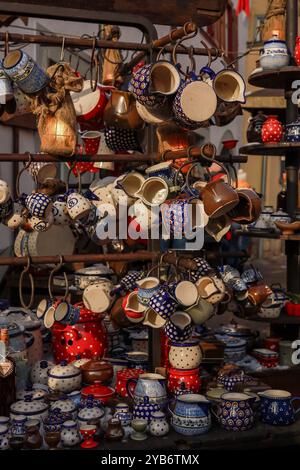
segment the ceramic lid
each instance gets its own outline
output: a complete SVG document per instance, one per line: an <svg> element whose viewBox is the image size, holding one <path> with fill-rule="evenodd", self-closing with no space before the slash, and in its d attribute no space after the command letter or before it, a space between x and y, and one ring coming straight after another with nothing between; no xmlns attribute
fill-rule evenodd
<svg viewBox="0 0 300 470"><path fill-rule="evenodd" d="M48 371L48 376L52 378L72 378L81 375L81 372L79 368L71 364L67 364L67 362L63 360L60 364L53 367Z"/></svg>
<svg viewBox="0 0 300 470"><path fill-rule="evenodd" d="M165 413L161 411L155 411L151 413L152 420L153 419L161 419L165 418Z"/></svg>
<svg viewBox="0 0 300 470"><path fill-rule="evenodd" d="M72 413L73 412L76 410L76 407L73 401L70 399L64 398L66 399L61 399L56 401L51 404L51 409L59 408L61 411L66 412Z"/></svg>
<svg viewBox="0 0 300 470"><path fill-rule="evenodd" d="M113 368L111 364L105 361L99 360L89 360L89 361L84 363L81 367L82 370L87 371L104 371L109 370L110 372Z"/></svg>
<svg viewBox="0 0 300 470"><path fill-rule="evenodd" d="M68 421L65 421L62 425L63 428L68 429L72 429L77 427L77 425L75 421L71 420L66 420Z"/></svg>
<svg viewBox="0 0 300 470"><path fill-rule="evenodd" d="M253 335L253 333L251 329L247 327L233 323L229 323L231 324L223 325L216 330L217 333L233 334L237 336L246 336Z"/></svg>
<svg viewBox="0 0 300 470"><path fill-rule="evenodd" d="M112 274L114 273L113 270L103 264L95 264L95 265L85 268L78 270L75 273L75 275L85 276L100 275L108 274Z"/></svg>
<svg viewBox="0 0 300 470"><path fill-rule="evenodd" d="M87 358L80 358L78 355L78 358L74 361L69 364L73 364L72 365L78 368L82 368L80 367L91 360Z"/></svg>
<svg viewBox="0 0 300 470"><path fill-rule="evenodd" d="M14 403L11 405L10 410L13 414L24 415L28 416L31 415L35 415L39 413L42 413L48 410L48 406L44 401L40 400L32 400L30 396L29 396L22 400L18 401Z"/></svg>
<svg viewBox="0 0 300 470"><path fill-rule="evenodd" d="M139 375L144 373L145 372L143 369L133 368L125 368L118 371L117 372L117 378L120 380L124 380L134 377L132 378L137 378Z"/></svg>
<svg viewBox="0 0 300 470"><path fill-rule="evenodd" d="M8 426L6 425L0 425L0 435L6 434L8 431Z"/></svg>
<svg viewBox="0 0 300 470"><path fill-rule="evenodd" d="M89 386L82 389L82 395L86 397L86 396L90 395L97 399L106 398L108 398L112 396L115 392L114 388L98 384L94 384Z"/></svg>
<svg viewBox="0 0 300 470"><path fill-rule="evenodd" d="M122 410L127 412L128 410L129 412L129 405L126 403L125 403L121 402L123 403L118 403L115 407L116 411L118 411Z"/></svg>
<svg viewBox="0 0 300 470"><path fill-rule="evenodd" d="M24 400L26 396L27 397L31 397L32 400L43 400L47 394L46 390L36 389L34 390L24 390L17 392L16 398L18 399L16 400Z"/></svg>
<svg viewBox="0 0 300 470"><path fill-rule="evenodd" d="M87 421L91 419L99 419L104 416L105 412L103 409L96 406L92 406L94 407L86 407L81 410L78 414L78 419L80 420Z"/></svg>

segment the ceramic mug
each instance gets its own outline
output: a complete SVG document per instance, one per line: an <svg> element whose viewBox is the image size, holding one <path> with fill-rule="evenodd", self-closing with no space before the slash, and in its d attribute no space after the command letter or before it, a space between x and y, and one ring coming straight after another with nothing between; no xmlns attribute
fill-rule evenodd
<svg viewBox="0 0 300 470"><path fill-rule="evenodd" d="M143 319L143 324L146 326L148 326L155 329L157 328L161 328L165 325L166 321L166 319L165 319L158 314L157 312L150 308L149 307L146 311L144 321Z"/></svg>
<svg viewBox="0 0 300 470"><path fill-rule="evenodd" d="M155 295L150 298L148 306L164 319L168 320L175 311L178 306L177 302L172 296L168 290L166 286L161 286L159 290L157 291Z"/></svg>
<svg viewBox="0 0 300 470"><path fill-rule="evenodd" d="M193 74L190 78L186 79L180 86L176 94L173 104L173 113L178 124L184 128L193 130L199 128L213 116L217 107L217 98L214 90L211 86L201 79Z"/></svg>
<svg viewBox="0 0 300 470"><path fill-rule="evenodd" d="M212 219L217 218L227 213L239 204L239 198L236 190L231 186L223 181L219 179L208 183L203 187L200 193L200 196L203 202L204 206L205 213Z"/></svg>
<svg viewBox="0 0 300 470"><path fill-rule="evenodd" d="M218 98L225 102L234 102L245 103L245 83L241 75L237 72L233 70L229 69L225 69L217 73L213 81L213 87Z"/></svg>
<svg viewBox="0 0 300 470"><path fill-rule="evenodd" d="M88 155L95 155L98 153L99 145L100 145L101 133L98 131L85 131L81 136L82 140L84 144L85 153Z"/></svg>
<svg viewBox="0 0 300 470"><path fill-rule="evenodd" d="M167 233L176 234L182 234L188 236L195 230L198 228L206 226L209 220L207 215L205 212L203 203L198 199L189 196L179 195L177 198L168 200L161 206L162 221Z"/></svg>
<svg viewBox="0 0 300 470"><path fill-rule="evenodd" d="M13 210L14 206L13 201L10 197L5 203L0 204L0 221L3 221L13 214Z"/></svg>
<svg viewBox="0 0 300 470"><path fill-rule="evenodd" d="M32 162L27 169L28 173L39 183L43 183L46 179L51 178L55 178L57 175L57 167L55 163L47 162Z"/></svg>
<svg viewBox="0 0 300 470"><path fill-rule="evenodd" d="M14 98L14 94L13 89L12 82L8 76L4 73L2 66L2 60L0 63L0 103L3 104L7 103L7 102L13 98Z"/></svg>
<svg viewBox="0 0 300 470"><path fill-rule="evenodd" d="M145 179L140 173L133 171L134 172L126 173L127 174L121 176L116 179L116 187L121 189L126 193L128 197L134 198L138 197L138 194L145 180Z"/></svg>
<svg viewBox="0 0 300 470"><path fill-rule="evenodd" d="M49 84L50 78L44 71L27 53L20 49L9 52L3 60L3 68L7 76L25 93L32 94L40 91Z"/></svg>
<svg viewBox="0 0 300 470"><path fill-rule="evenodd" d="M80 194L75 192L73 192L67 196L67 211L72 220L81 219L87 216L91 210L91 205L90 201Z"/></svg>
<svg viewBox="0 0 300 470"><path fill-rule="evenodd" d="M110 280L104 279L101 281L100 279L98 282L90 284L84 289L83 294L83 302L86 308L94 312L98 313L102 313L108 310L112 304L115 297L112 295L113 285Z"/></svg>
<svg viewBox="0 0 300 470"><path fill-rule="evenodd" d="M166 101L165 98L175 94L179 87L180 83L180 76L178 71L174 65L169 62L163 60L159 60L153 64L147 64L140 68L134 73L129 85L129 89L140 103L149 107L160 106Z"/></svg>
<svg viewBox="0 0 300 470"><path fill-rule="evenodd" d="M290 392L282 390L267 390L263 392L258 392L260 399L260 405L261 420L265 423L272 425L279 425L279 426L291 424L295 422L295 416L300 410L299 406L296 410L293 407L293 402L300 399L299 397L292 397Z"/></svg>
<svg viewBox="0 0 300 470"><path fill-rule="evenodd" d="M67 206L67 204L63 195L61 198L57 198L53 203L52 209L53 217L54 221L52 222L57 225L69 225L72 223L72 219L70 217L68 213Z"/></svg>
<svg viewBox="0 0 300 470"><path fill-rule="evenodd" d="M222 241L221 240L231 228L231 219L226 215L221 215L220 217L214 218L209 220L208 223L205 228L206 233L207 233L218 242Z"/></svg>
<svg viewBox="0 0 300 470"><path fill-rule="evenodd" d="M196 282L196 286L198 293L202 299L204 299L213 304L219 303L223 300L225 293L225 286L222 280L215 276L203 276Z"/></svg>
<svg viewBox="0 0 300 470"><path fill-rule="evenodd" d="M214 305L206 300L199 297L197 304L194 305L186 309L186 312L189 314L193 321L195 325L200 325L204 323L215 314L215 309Z"/></svg>
<svg viewBox="0 0 300 470"><path fill-rule="evenodd" d="M136 194L136 197L139 197L146 205L151 206L156 206L161 204L166 201L169 193L169 187L165 180L159 177L150 177L144 181L140 189Z"/></svg>
<svg viewBox="0 0 300 470"><path fill-rule="evenodd" d="M34 216L32 216L27 219L27 223L30 228L35 231L42 232L46 231L50 228L53 223L53 218L51 213L46 221L46 219L42 219L38 217Z"/></svg>
<svg viewBox="0 0 300 470"><path fill-rule="evenodd" d="M175 341L183 341L187 340L191 337L193 329L191 317L186 312L180 311L176 311L169 319L164 327L164 331L166 335L170 340Z"/></svg>
<svg viewBox="0 0 300 470"><path fill-rule="evenodd" d="M137 131L129 129L123 128L114 127L104 128L104 135L106 144L109 149L115 151L136 151L141 152L142 148L140 142L140 135L142 137Z"/></svg>
<svg viewBox="0 0 300 470"><path fill-rule="evenodd" d="M147 277L137 281L138 291L137 295L138 297L139 302L143 304L144 305L148 305L149 303L150 298L156 294L159 289L160 285L160 282L158 278L154 277Z"/></svg>
<svg viewBox="0 0 300 470"><path fill-rule="evenodd" d="M50 198L45 194L36 192L38 193L33 193L27 196L25 200L25 203L26 207L31 214L32 215L41 218L41 219L46 218L49 216L52 210L52 202Z"/></svg>
<svg viewBox="0 0 300 470"><path fill-rule="evenodd" d="M196 285L190 281L186 280L176 282L169 284L168 289L171 295L177 303L181 304L185 307L189 307L196 304L199 294Z"/></svg>
<svg viewBox="0 0 300 470"><path fill-rule="evenodd" d="M255 191L251 189L246 188L244 189L237 189L237 193L239 200L238 204L231 210L228 214L233 221L242 224L249 224L255 222L259 217L261 213L261 200Z"/></svg>
<svg viewBox="0 0 300 470"><path fill-rule="evenodd" d="M54 317L56 321L61 323L65 325L75 325L78 321L80 317L80 308L74 306L63 300L57 306L55 310Z"/></svg>
<svg viewBox="0 0 300 470"><path fill-rule="evenodd" d="M4 180L0 180L0 204L4 204L4 203L8 202L9 199L11 195L11 193L10 189L8 185Z"/></svg>
<svg viewBox="0 0 300 470"><path fill-rule="evenodd" d="M143 321L145 317L145 314L147 307L139 302L138 297L137 290L135 290L124 297L122 305L125 314L128 319L133 323L139 323Z"/></svg>
<svg viewBox="0 0 300 470"><path fill-rule="evenodd" d="M266 285L260 285L262 284L258 285L250 286L248 290L248 297L251 302L255 305L259 304L263 304L268 297L272 294L272 290Z"/></svg>

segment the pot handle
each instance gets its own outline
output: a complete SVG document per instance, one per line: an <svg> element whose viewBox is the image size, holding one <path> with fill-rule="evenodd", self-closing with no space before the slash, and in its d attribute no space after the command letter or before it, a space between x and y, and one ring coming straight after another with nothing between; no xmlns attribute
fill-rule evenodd
<svg viewBox="0 0 300 470"><path fill-rule="evenodd" d="M30 333L25 331L24 333L26 348L30 348L33 345L35 337L34 339L34 336Z"/></svg>
<svg viewBox="0 0 300 470"><path fill-rule="evenodd" d="M291 399L291 403L292 403L296 400L299 400L300 402L300 397L296 397L298 396L294 397ZM300 410L300 406L296 409L294 409L295 414L297 414Z"/></svg>
<svg viewBox="0 0 300 470"><path fill-rule="evenodd" d="M134 384L136 385L138 381L138 379L133 377L131 378L129 378L126 383L126 390L128 395L133 399L134 399L134 395L131 390L130 388L130 384Z"/></svg>
<svg viewBox="0 0 300 470"><path fill-rule="evenodd" d="M216 418L218 422L219 420L219 405L217 404L212 404L211 408L211 412L215 418Z"/></svg>

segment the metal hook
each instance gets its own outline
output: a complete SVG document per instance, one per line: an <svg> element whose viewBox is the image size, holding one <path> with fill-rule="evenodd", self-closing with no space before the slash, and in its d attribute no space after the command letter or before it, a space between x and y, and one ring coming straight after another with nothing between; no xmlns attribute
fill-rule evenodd
<svg viewBox="0 0 300 470"><path fill-rule="evenodd" d="M7 30L5 33L5 44L4 53L4 57L6 57L9 51L9 33Z"/></svg>
<svg viewBox="0 0 300 470"><path fill-rule="evenodd" d="M22 173L28 169L32 162L32 156L30 152L25 152L25 154L28 154L28 160L26 165L24 161L24 165L22 169L18 171L18 173L16 179L16 194L19 199L20 195L20 180Z"/></svg>
<svg viewBox="0 0 300 470"><path fill-rule="evenodd" d="M52 293L52 286L53 278L55 273L60 270L63 265L63 256L61 255L59 255L59 262L52 270L49 276L48 283L48 290L50 299L53 300L54 298L53 294ZM66 274L64 271L63 275L64 275L65 284L66 288L64 298L63 296L63 300L66 300L67 297L69 292L69 288L68 279Z"/></svg>
<svg viewBox="0 0 300 470"><path fill-rule="evenodd" d="M203 45L207 52L208 60L206 66L206 67L210 68L211 66L212 61L211 50L203 40L201 40L201 44Z"/></svg>
<svg viewBox="0 0 300 470"><path fill-rule="evenodd" d="M64 57L65 41L65 36L63 36L62 43L60 58L60 62L63 62L64 61Z"/></svg>
<svg viewBox="0 0 300 470"><path fill-rule="evenodd" d="M73 169L75 168L76 164L76 162L74 162L70 167L68 172L66 184L66 190L68 193L69 189L70 177ZM78 185L77 192L80 193L81 193L82 186L81 181L81 175L80 171L77 171L77 175Z"/></svg>
<svg viewBox="0 0 300 470"><path fill-rule="evenodd" d="M96 43L96 39L94 36L93 40L92 51L91 55L90 70L90 87L93 92L95 92L97 88L98 77L99 67L99 60L98 55L95 55ZM96 71L95 80L93 80L93 70L95 66Z"/></svg>
<svg viewBox="0 0 300 470"><path fill-rule="evenodd" d="M34 299L34 292L35 288L34 283L34 279L32 275L29 271L31 266L31 260L29 256L27 256L27 264L24 268L20 276L19 283L19 294L20 302L23 308L26 309L30 309L33 303ZM23 295L23 281L26 274L28 274L28 275L30 282L30 287L31 291L30 295L30 299L28 304L25 303Z"/></svg>

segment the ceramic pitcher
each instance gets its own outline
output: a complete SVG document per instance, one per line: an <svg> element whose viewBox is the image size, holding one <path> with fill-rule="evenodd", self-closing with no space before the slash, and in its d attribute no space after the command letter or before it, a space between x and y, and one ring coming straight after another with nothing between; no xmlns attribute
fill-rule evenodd
<svg viewBox="0 0 300 470"><path fill-rule="evenodd" d="M290 392L282 390L266 390L266 391L258 393L260 400L260 404L261 418L263 422L268 424L275 425L285 425L292 424L295 420L295 416L300 410L300 406L296 409L293 408L293 400L300 400L300 398L291 396Z"/></svg>
<svg viewBox="0 0 300 470"><path fill-rule="evenodd" d="M211 424L210 401L206 399L203 395L195 394L181 394L177 399L173 408L174 409L169 408L171 415L171 424L174 430L179 433L185 435L200 435L210 430Z"/></svg>
<svg viewBox="0 0 300 470"><path fill-rule="evenodd" d="M219 421L223 428L229 431L242 431L250 429L252 427L254 419L253 411L251 405L252 400L253 402L253 397L247 394L243 393L226 393L221 396L221 402L218 408L217 413L213 412Z"/></svg>
<svg viewBox="0 0 300 470"><path fill-rule="evenodd" d="M149 404L158 404L162 406L166 404L167 400L166 383L166 378L159 374L151 373L147 373L145 374L141 374L138 379L134 378L129 379L126 386L128 395L129 394L136 404L140 404L144 402L144 398L145 396L149 397ZM136 383L134 393L132 393L131 384Z"/></svg>

